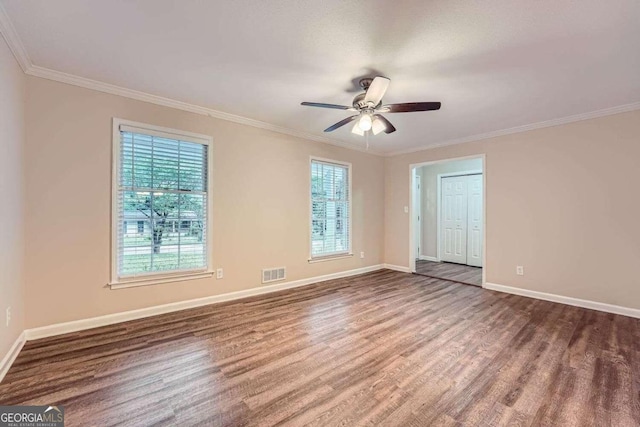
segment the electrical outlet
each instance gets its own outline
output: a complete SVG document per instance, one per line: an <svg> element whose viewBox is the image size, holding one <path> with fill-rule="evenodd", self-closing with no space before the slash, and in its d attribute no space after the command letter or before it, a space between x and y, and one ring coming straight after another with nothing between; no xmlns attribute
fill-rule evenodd
<svg viewBox="0 0 640 427"><path fill-rule="evenodd" d="M360 252L360 258L363 259L365 258L365 252Z"/></svg>
<svg viewBox="0 0 640 427"><path fill-rule="evenodd" d="M216 279L222 279L223 277L223 270L222 268L218 268L216 271Z"/></svg>
<svg viewBox="0 0 640 427"><path fill-rule="evenodd" d="M408 206L404 206L404 213L407 214L409 213L409 208Z"/></svg>
<svg viewBox="0 0 640 427"><path fill-rule="evenodd" d="M11 307L7 307L6 312L6 326L8 327L10 323L11 319Z"/></svg>
<svg viewBox="0 0 640 427"><path fill-rule="evenodd" d="M522 276L524 275L524 267L522 266L517 266L516 269L516 274Z"/></svg>

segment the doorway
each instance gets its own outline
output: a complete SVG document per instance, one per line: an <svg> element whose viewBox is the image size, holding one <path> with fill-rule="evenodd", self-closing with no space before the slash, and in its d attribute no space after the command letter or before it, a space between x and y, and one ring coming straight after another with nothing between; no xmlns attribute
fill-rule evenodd
<svg viewBox="0 0 640 427"><path fill-rule="evenodd" d="M485 280L484 261L484 236L485 232L484 209L485 180L484 175L484 156L411 165L412 194L410 211L412 215L411 226L411 271L421 275L478 286L482 286Z"/></svg>

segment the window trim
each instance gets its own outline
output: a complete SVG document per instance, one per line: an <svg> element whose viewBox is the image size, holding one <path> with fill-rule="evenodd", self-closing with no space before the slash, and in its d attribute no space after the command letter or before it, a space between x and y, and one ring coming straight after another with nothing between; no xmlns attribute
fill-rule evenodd
<svg viewBox="0 0 640 427"><path fill-rule="evenodd" d="M111 273L109 285L111 289L117 289L197 279L205 277L212 277L213 273L212 266L212 255L213 243L211 238L213 205L212 191L213 187L213 163L212 146L213 140L211 136L137 122L113 117L112 123L111 196L111 250L110 269ZM131 127L154 136L165 137L207 145L207 211L206 244L205 248L206 252L207 268L142 274L134 276L118 277L118 254L118 201L120 162L120 151L121 137L120 126Z"/></svg>
<svg viewBox="0 0 640 427"><path fill-rule="evenodd" d="M309 179L307 189L309 197L309 223L308 246L309 252L308 263L314 263L328 261L346 258L353 256L353 208L352 185L352 163L315 156L309 156ZM348 220L349 234L348 238L349 246L347 251L336 252L329 254L317 255L313 256L313 201L311 192L312 184L312 167L313 161L334 164L340 166L347 167L348 173L348 192L349 214L349 222Z"/></svg>

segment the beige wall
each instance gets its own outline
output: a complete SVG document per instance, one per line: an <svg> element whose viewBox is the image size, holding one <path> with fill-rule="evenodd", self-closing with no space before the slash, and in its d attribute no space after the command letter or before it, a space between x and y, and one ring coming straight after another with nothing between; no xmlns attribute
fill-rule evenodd
<svg viewBox="0 0 640 427"><path fill-rule="evenodd" d="M640 255L640 227L637 222L640 209L638 165L640 157L640 110L471 143L456 145L388 158L385 163L386 188L385 209L385 262L408 267L409 259L409 217L402 210L409 202L409 164L486 153L486 265L488 282L640 309L640 283L637 266ZM515 276L515 265L524 265L525 276Z"/></svg>
<svg viewBox="0 0 640 427"><path fill-rule="evenodd" d="M27 136L26 155L29 160L26 167L27 328L35 327L229 292L260 286L261 268L287 266L287 280L301 279L383 263L384 191L384 158L242 125L37 78L29 77L27 81ZM110 209L112 117L120 118L213 136L213 266L224 268L224 280L206 279L118 290L107 289L110 269ZM353 258L308 264L309 206L309 155L353 163ZM358 257L363 250L366 258Z"/></svg>
<svg viewBox="0 0 640 427"><path fill-rule="evenodd" d="M458 172L477 171L482 171L482 158L477 158L433 164L417 168L420 171L416 174L421 177L421 249L421 255L436 258L437 256L437 214L438 208L437 187L438 175Z"/></svg>
<svg viewBox="0 0 640 427"><path fill-rule="evenodd" d="M1 202L0 213L0 360L5 356L24 328L24 317L23 250L23 162L25 77L4 40L0 35L0 198ZM6 327L5 315L7 307L11 307L12 317L10 325Z"/></svg>
<svg viewBox="0 0 640 427"><path fill-rule="evenodd" d="M409 205L410 164L486 153L486 208L487 282L630 307L640 308L640 295L634 261L640 258L640 233L636 218L640 203L637 188L636 162L640 155L640 112L633 112L476 142L440 148L385 159L371 155L33 77L27 77L25 169L26 202L24 219L26 248L26 329L260 286L261 268L287 265L289 281L383 263L409 266L409 217L402 208ZM213 267L225 268L225 279L210 279L117 290L109 290L110 253L111 117L121 118L211 135L213 142ZM354 258L308 264L308 166L310 154L353 163ZM5 271L17 277L19 261L20 208L1 213L9 216L14 244L3 246L4 251L11 249ZM1 168L11 182L20 182L19 160ZM2 100L3 105L21 104L16 93ZM515 276L515 265L524 265L526 276ZM12 145L13 159L19 159L19 144ZM22 126L9 131L18 140ZM363 261L357 256L361 250L367 255ZM14 316L20 325L20 309ZM20 88L18 83L5 86Z"/></svg>

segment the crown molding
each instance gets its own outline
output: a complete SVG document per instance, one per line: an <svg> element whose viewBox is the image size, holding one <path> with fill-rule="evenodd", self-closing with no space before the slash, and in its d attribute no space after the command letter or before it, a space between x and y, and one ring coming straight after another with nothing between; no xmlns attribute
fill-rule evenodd
<svg viewBox="0 0 640 427"><path fill-rule="evenodd" d="M34 65L30 65L24 72L29 75L73 85L115 95L207 116L267 130L279 133L379 156L390 157L454 145L484 140L501 136L525 132L550 127L632 111L640 110L640 102L633 103L585 113L489 132L409 149L390 152L381 152L373 150L368 150L362 146L344 142L340 142L305 132L291 129L256 120L184 102L114 85Z"/></svg>
<svg viewBox="0 0 640 427"><path fill-rule="evenodd" d="M381 156L385 154L372 150L368 150L363 146L333 140L302 131L292 129L220 111L197 105L114 85L50 69L33 65L24 72L29 75L115 95L198 114L262 129L335 146Z"/></svg>
<svg viewBox="0 0 640 427"><path fill-rule="evenodd" d="M633 103L609 108L505 129L444 141L426 146L415 147L410 149L387 152L371 150L357 144L338 141L313 134L284 127L184 102L70 74L34 65L31 60L8 15L0 2L0 31L20 66L26 74L37 77L73 85L102 92L215 118L254 127L287 135L379 156L391 157L460 144L484 140L497 137L576 122L610 115L633 111L640 110L640 102Z"/></svg>
<svg viewBox="0 0 640 427"><path fill-rule="evenodd" d="M484 140L506 135L514 134L566 124L632 111L640 110L640 102L627 104L595 111L573 115L561 118L544 121L475 135L446 141L426 146L386 153L384 157L390 157L407 154L454 145Z"/></svg>
<svg viewBox="0 0 640 427"><path fill-rule="evenodd" d="M15 58L22 69L25 73L32 65L32 63L25 48L14 27L2 4L0 2L0 32L6 41Z"/></svg>
<svg viewBox="0 0 640 427"><path fill-rule="evenodd" d="M0 32L6 41L16 60L24 72L28 75L64 83L98 91L193 113L249 126L334 146L366 153L383 157L383 153L356 144L333 140L310 133L279 126L253 119L224 112L201 106L119 86L82 77L34 65L29 56L8 15L0 2Z"/></svg>

